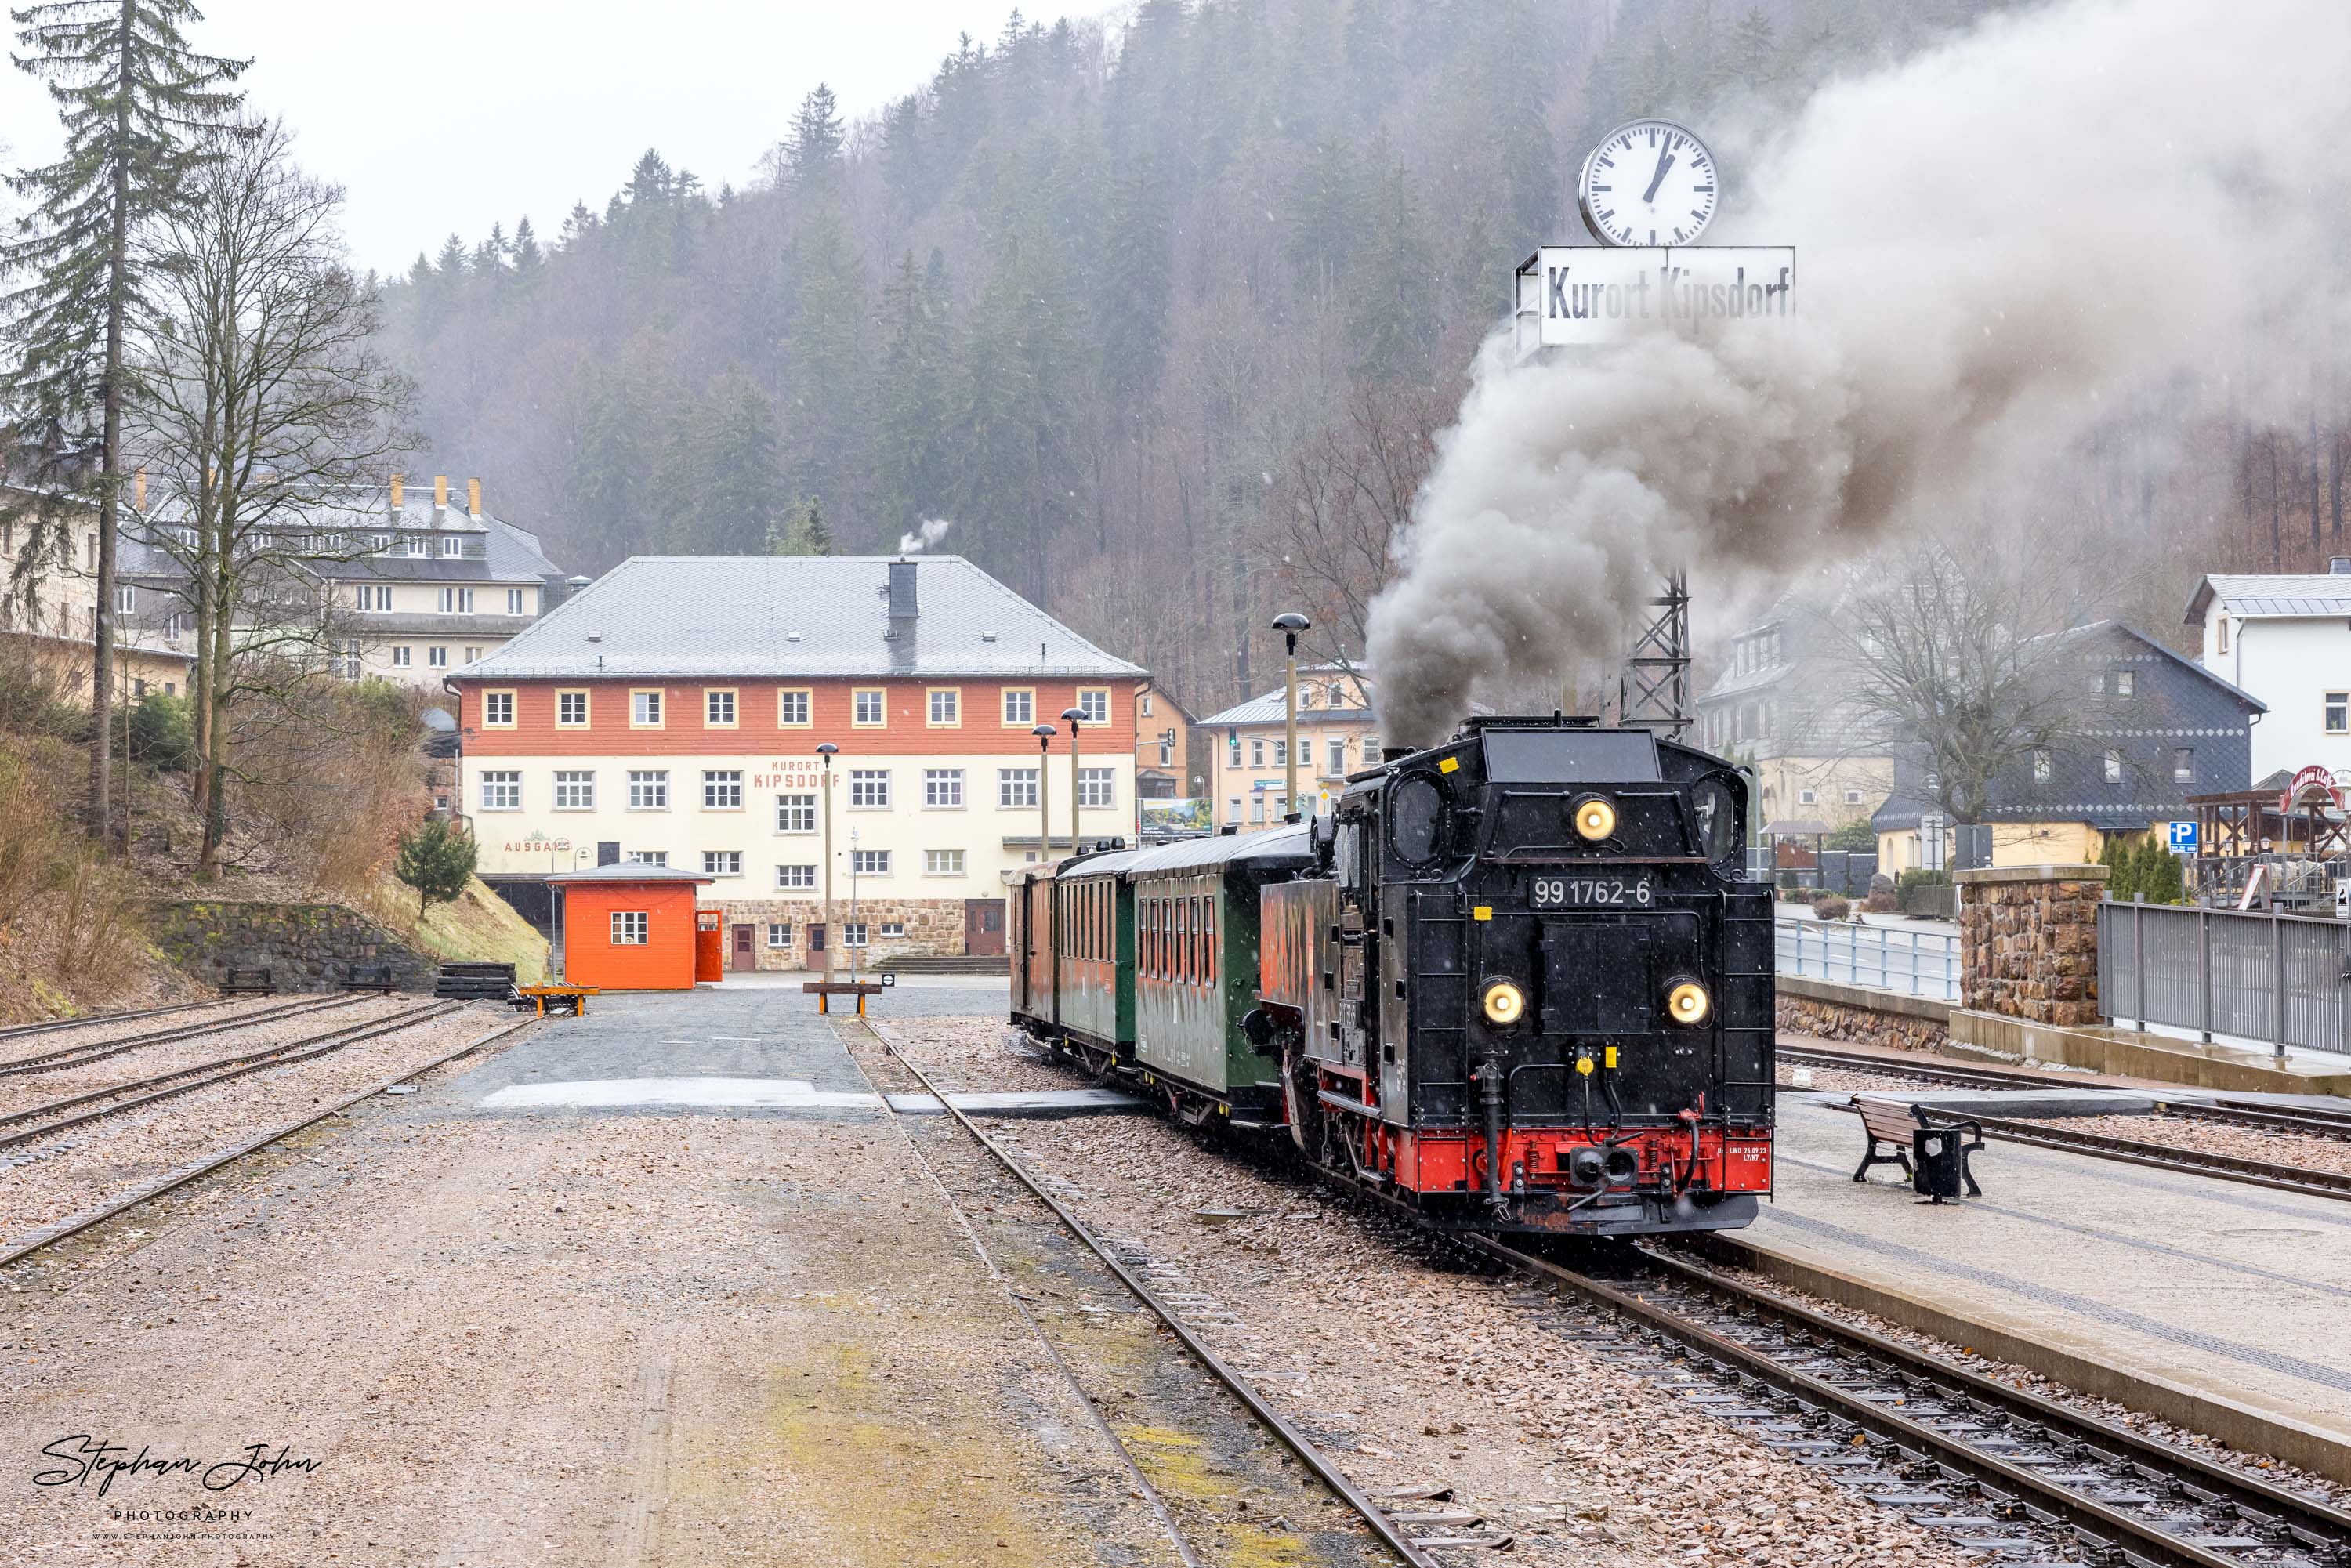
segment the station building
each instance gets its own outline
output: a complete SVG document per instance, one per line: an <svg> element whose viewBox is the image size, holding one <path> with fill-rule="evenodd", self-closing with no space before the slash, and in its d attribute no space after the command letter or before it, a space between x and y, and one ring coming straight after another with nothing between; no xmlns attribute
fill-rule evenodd
<svg viewBox="0 0 2351 1568"><path fill-rule="evenodd" d="M1281 825L1284 820L1282 795L1287 777L1286 685L1207 716L1198 723L1214 758L1213 798L1217 825L1245 833ZM1329 811L1343 787L1345 775L1379 763L1382 752L1369 681L1363 672L1333 664L1315 664L1299 669L1298 776L1302 814Z"/></svg>
<svg viewBox="0 0 2351 1568"><path fill-rule="evenodd" d="M1067 708L1085 711L1074 779L1079 835L1088 841L1133 833L1141 668L1095 647L967 560L954 557L633 558L449 679L460 701L459 801L479 846L479 871L528 915L547 906L547 880L577 868L637 862L704 875L699 907L722 912L727 968L821 968L829 946L835 958L1003 953L1007 876L1021 864L1071 849L1072 770ZM1057 729L1042 759L1050 841L1040 843L1039 722ZM831 831L831 914L825 904L827 824Z"/></svg>

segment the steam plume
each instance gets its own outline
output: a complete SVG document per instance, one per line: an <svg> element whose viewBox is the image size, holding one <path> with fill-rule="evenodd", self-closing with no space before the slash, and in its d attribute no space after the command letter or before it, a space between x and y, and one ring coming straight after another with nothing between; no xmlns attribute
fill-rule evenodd
<svg viewBox="0 0 2351 1568"><path fill-rule="evenodd" d="M902 555L920 554L935 544L953 528L952 519L936 518L922 521L917 531L903 534L898 548Z"/></svg>
<svg viewBox="0 0 2351 1568"><path fill-rule="evenodd" d="M1870 546L1897 517L2057 453L2125 394L2185 369L2214 380L2295 341L2301 365L2343 310L2330 269L2345 210L2331 162L2351 131L2351 5L2250 0L2218 12L2203 0L2075 0L1990 21L1918 58L1822 89L1784 132L1725 158L1753 171L1751 201L1712 238L1797 246L1796 317L1726 322L1700 340L1650 335L1582 363L1512 362L1507 332L1485 345L1463 411L1416 504L1399 577L1374 605L1367 643L1389 741L1421 746L1441 738L1477 693L1623 652L1635 614L1672 564L1729 581Z"/></svg>

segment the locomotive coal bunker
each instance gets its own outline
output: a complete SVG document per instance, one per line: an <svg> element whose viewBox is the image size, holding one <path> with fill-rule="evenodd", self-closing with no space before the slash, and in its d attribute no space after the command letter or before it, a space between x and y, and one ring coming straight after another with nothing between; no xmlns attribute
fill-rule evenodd
<svg viewBox="0 0 2351 1568"><path fill-rule="evenodd" d="M1450 742L1353 777L1332 816L1315 820L1317 870L1261 890L1260 1008L1244 1021L1251 1038L1281 1053L1288 1127L1309 1158L1414 1205L1428 1224L1606 1236L1745 1225L1771 1183L1773 932L1769 886L1744 880L1746 782L1724 761L1639 728L1608 728L1570 718L1476 719Z"/></svg>

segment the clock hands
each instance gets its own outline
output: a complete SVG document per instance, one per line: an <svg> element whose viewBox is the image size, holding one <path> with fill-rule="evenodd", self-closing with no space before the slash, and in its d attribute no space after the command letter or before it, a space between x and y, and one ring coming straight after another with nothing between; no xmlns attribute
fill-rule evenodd
<svg viewBox="0 0 2351 1568"><path fill-rule="evenodd" d="M1675 161L1674 154L1668 150L1663 153L1651 180L1642 198L1645 203L1653 203L1656 193L1664 178Z"/></svg>

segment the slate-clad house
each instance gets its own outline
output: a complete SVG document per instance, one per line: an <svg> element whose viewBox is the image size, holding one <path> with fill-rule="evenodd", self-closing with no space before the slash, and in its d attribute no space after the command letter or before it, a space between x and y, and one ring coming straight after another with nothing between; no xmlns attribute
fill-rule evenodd
<svg viewBox="0 0 2351 1568"><path fill-rule="evenodd" d="M2087 728L2076 746L2035 753L1995 779L1984 817L1991 831L1992 865L2094 862L2109 836L2136 836L2159 825L2196 820L2187 797L2246 789L2251 779L2251 733L2265 706L2248 693L2123 622L2108 620L2064 633L2077 665ZM1938 813L1914 748L1896 749L1894 790L1871 819L1879 840L1880 871L1890 873L1924 864L1949 863L1922 841L1921 821Z"/></svg>

